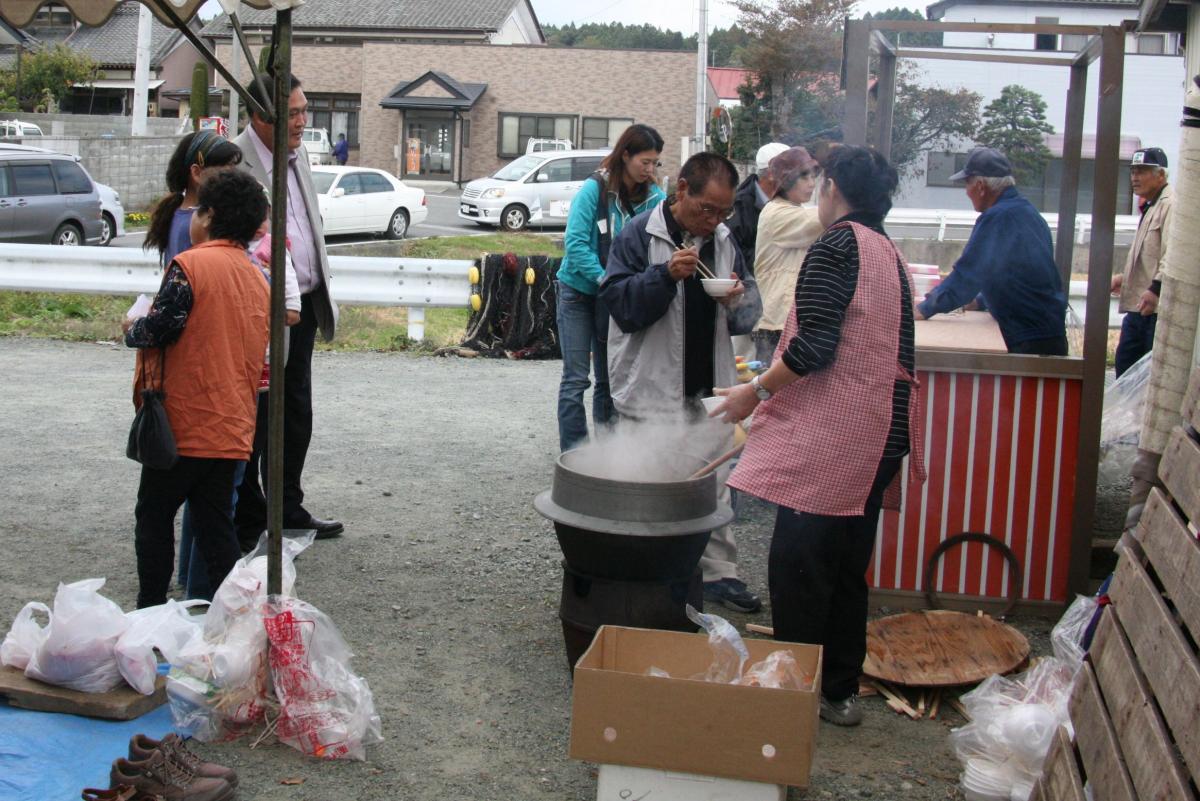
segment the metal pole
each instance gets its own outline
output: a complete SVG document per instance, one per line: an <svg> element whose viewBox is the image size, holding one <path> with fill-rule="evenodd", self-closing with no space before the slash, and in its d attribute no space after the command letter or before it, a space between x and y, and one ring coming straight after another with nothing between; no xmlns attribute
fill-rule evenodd
<svg viewBox="0 0 1200 801"><path fill-rule="evenodd" d="M267 454L269 469L267 493L268 505L268 595L276 595L282 592L282 551L284 408L284 366L283 361L286 311L285 306L285 270L271 269L270 351L271 355ZM274 72L274 120L272 155L272 241L271 254L272 264L281 267L285 262L287 204L288 200L288 131L292 44L292 11L278 10L273 37L275 45Z"/></svg>
<svg viewBox="0 0 1200 801"><path fill-rule="evenodd" d="M139 4L134 80L134 92L131 131L132 136L145 136L147 128L148 104L148 88L151 50L152 24L152 12L145 4Z"/></svg>
<svg viewBox="0 0 1200 801"><path fill-rule="evenodd" d="M707 125L707 0L699 0L697 65L696 78L695 140L696 144L692 152L704 151Z"/></svg>
<svg viewBox="0 0 1200 801"><path fill-rule="evenodd" d="M1107 349L1109 293L1112 265L1119 164L1124 48L1124 30L1117 27L1106 27L1101 31L1102 46L1100 60L1094 183L1085 326L1083 377L1079 420L1080 432L1076 463L1075 493L1068 584L1070 593L1085 593L1088 587L1099 454L1100 431Z"/></svg>
<svg viewBox="0 0 1200 801"><path fill-rule="evenodd" d="M230 98L229 125L229 132L230 138L237 136L240 113L240 101L237 89L231 87ZM241 64L242 54L235 40L231 40L232 77L240 83Z"/></svg>
<svg viewBox="0 0 1200 801"><path fill-rule="evenodd" d="M1062 161L1062 173L1057 211L1058 215L1056 253L1056 258L1064 288L1069 288L1071 278L1078 203L1078 188L1081 164L1081 151L1086 98L1087 64L1077 64L1071 67L1063 140Z"/></svg>
<svg viewBox="0 0 1200 801"><path fill-rule="evenodd" d="M867 100L869 56L869 39L870 31L866 22L859 20L847 20L844 55L846 78L846 103L843 122L843 140L846 145L867 145Z"/></svg>

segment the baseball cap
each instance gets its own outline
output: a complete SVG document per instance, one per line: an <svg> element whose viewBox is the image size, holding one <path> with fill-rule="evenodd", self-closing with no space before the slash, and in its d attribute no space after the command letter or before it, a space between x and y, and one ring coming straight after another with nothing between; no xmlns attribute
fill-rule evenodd
<svg viewBox="0 0 1200 801"><path fill-rule="evenodd" d="M1131 167L1136 166L1156 166L1164 169L1168 167L1168 162L1166 154L1161 148L1153 147L1136 150L1131 159Z"/></svg>
<svg viewBox="0 0 1200 801"><path fill-rule="evenodd" d="M963 181L970 177L1004 177L1013 175L1011 163L1003 154L993 148L980 147L971 151L963 169L950 177L950 181Z"/></svg>
<svg viewBox="0 0 1200 801"><path fill-rule="evenodd" d="M772 142L760 147L756 154L756 164L757 172L763 172L767 169L770 162L774 157L788 150L788 146L782 143L776 142Z"/></svg>

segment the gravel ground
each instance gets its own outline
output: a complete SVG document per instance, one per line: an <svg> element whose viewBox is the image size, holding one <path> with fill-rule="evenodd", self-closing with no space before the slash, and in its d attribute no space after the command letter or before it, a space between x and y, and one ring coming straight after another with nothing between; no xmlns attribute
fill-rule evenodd
<svg viewBox="0 0 1200 801"><path fill-rule="evenodd" d="M198 747L207 757L236 767L242 777L242 799L594 799L594 767L566 759L571 689L556 611L561 578L559 551L551 528L531 507L532 496L548 485L557 448L553 409L560 364L323 352L314 360L315 430L305 481L310 511L346 522L344 538L316 543L298 562L297 594L331 615L356 654L355 667L371 684L387 741L370 749L368 762L322 762L275 743L251 750L246 741ZM107 595L128 609L136 598L132 529L138 467L122 455L129 422L132 352L113 346L0 338L0 373L6 376L4 412L0 416L4 494L0 504L0 626L5 628L26 600L50 601L58 582L105 575ZM957 766L946 736L958 719L914 722L891 713L877 698L865 699L867 721L855 731L820 725L811 789L792 798L944 799L957 797ZM744 579L764 591L771 512L751 499L744 504L738 528ZM1037 653L1045 653L1049 621L1018 620ZM736 622L770 622L766 613L750 618L729 614Z"/></svg>

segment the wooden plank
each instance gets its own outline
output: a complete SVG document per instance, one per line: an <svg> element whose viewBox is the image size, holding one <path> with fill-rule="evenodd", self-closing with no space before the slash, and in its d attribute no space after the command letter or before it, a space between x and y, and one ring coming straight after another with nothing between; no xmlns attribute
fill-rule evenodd
<svg viewBox="0 0 1200 801"><path fill-rule="evenodd" d="M0 668L0 696L6 697L10 705L28 710L62 713L116 720L133 720L166 703L165 676L157 677L155 693L144 696L126 685L106 693L86 693L47 684L27 678L21 671L5 666Z"/></svg>
<svg viewBox="0 0 1200 801"><path fill-rule="evenodd" d="M1128 773L1112 723L1105 708L1091 664L1085 661L1077 677L1070 701L1070 716L1076 735L1076 741L1082 762L1096 801L1137 801L1138 797Z"/></svg>
<svg viewBox="0 0 1200 801"><path fill-rule="evenodd" d="M1184 420L1188 421L1193 428L1200 431L1200 368L1192 371L1184 403L1181 410Z"/></svg>
<svg viewBox="0 0 1200 801"><path fill-rule="evenodd" d="M1155 488L1151 493L1138 527L1138 539L1168 597L1194 640L1200 640L1200 581L1200 541L1191 534L1179 512L1159 489Z"/></svg>
<svg viewBox="0 0 1200 801"><path fill-rule="evenodd" d="M1200 521L1200 481L1196 480L1200 473L1200 444L1190 436L1183 427L1176 427L1164 452L1160 468L1160 478L1170 494L1191 522Z"/></svg>
<svg viewBox="0 0 1200 801"><path fill-rule="evenodd" d="M1084 787L1076 757L1075 750L1065 728L1060 726L1052 743L1043 767L1043 774L1039 784L1047 801L1085 801Z"/></svg>
<svg viewBox="0 0 1200 801"><path fill-rule="evenodd" d="M1132 645L1142 671L1157 699L1172 736L1193 778L1200 777L1200 727L1195 724L1200 718L1200 660L1174 620L1163 599L1158 593L1145 569L1138 562L1123 555L1116 571L1109 594L1117 608L1119 620Z"/></svg>
<svg viewBox="0 0 1200 801"><path fill-rule="evenodd" d="M929 320L918 321L915 325L915 347L924 350L948 350L984 353L1007 354L1008 350L997 324L988 312L966 312L962 314L939 315Z"/></svg>
<svg viewBox="0 0 1200 801"><path fill-rule="evenodd" d="M1104 701L1118 738L1123 756L1138 794L1141 798L1165 801L1195 801L1187 775L1176 757L1167 729L1158 712L1146 681L1136 663L1135 655L1122 630L1113 606L1105 608L1089 653Z"/></svg>

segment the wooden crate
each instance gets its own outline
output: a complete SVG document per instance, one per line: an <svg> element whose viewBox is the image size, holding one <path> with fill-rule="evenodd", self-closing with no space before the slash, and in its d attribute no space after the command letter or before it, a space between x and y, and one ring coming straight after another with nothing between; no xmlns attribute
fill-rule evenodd
<svg viewBox="0 0 1200 801"><path fill-rule="evenodd" d="M1200 636L1200 543L1195 532L1200 518L1200 410L1200 371L1194 372L1183 408L1183 425L1176 428L1163 455L1159 473L1165 488L1152 491L1135 535L1123 539L1118 547L1120 559L1109 590L1110 605L1104 608L1069 706L1075 741L1062 729L1048 756L1033 798L1043 801L1080 801L1085 783L1096 800L1147 801L1198 801L1197 788L1200 784Z"/></svg>

